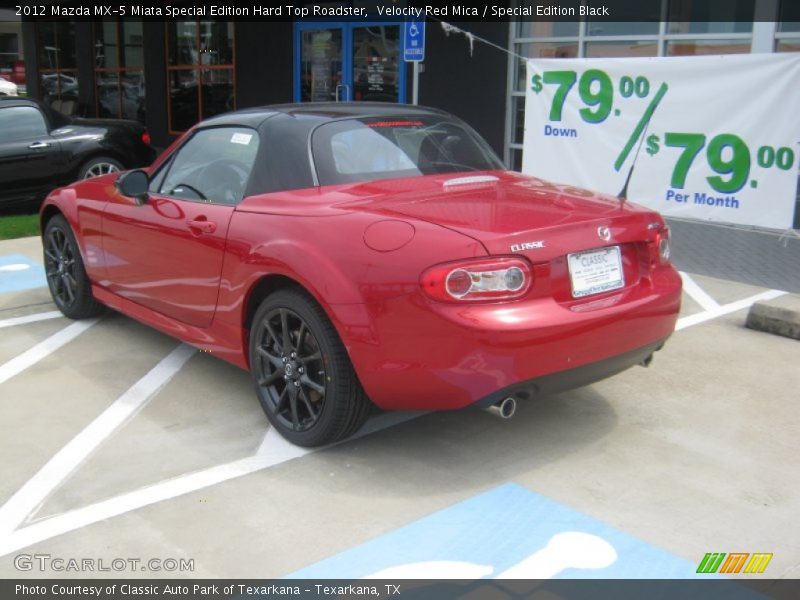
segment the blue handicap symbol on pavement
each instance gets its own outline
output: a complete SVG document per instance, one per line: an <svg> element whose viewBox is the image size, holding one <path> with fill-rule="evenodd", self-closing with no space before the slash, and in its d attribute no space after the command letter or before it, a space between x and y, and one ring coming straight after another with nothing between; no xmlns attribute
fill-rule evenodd
<svg viewBox="0 0 800 600"><path fill-rule="evenodd" d="M383 579L469 579L492 578L533 579L566 578L633 578L664 579L697 577L697 564L671 554L597 520L572 510L516 484L508 483L469 499L334 556L290 574L286 578L311 579L339 578L346 579L378 578Z"/></svg>
<svg viewBox="0 0 800 600"><path fill-rule="evenodd" d="M47 286L44 268L41 265L22 255L6 255L0 257L0 292L10 292Z"/></svg>

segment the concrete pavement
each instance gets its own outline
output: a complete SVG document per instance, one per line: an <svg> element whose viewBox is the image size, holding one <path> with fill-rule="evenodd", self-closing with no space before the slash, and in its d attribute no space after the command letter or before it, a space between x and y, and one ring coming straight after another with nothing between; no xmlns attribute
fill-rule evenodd
<svg viewBox="0 0 800 600"><path fill-rule="evenodd" d="M541 529L589 531L616 547L615 567L653 577L678 572L689 578L706 552L772 552L768 577L800 577L800 485L797 392L800 387L800 344L744 328L746 304L769 292L765 287L691 274L693 295L685 294L681 326L648 369L635 368L598 384L520 405L516 418L504 422L478 410L422 415L380 415L368 425L376 432L312 453L289 446L270 431L250 387L249 375L113 312L54 348L52 339L74 325L61 317L0 328L0 373L15 373L0 385L0 453L5 458L0 486L0 577L160 576L166 573L128 569L121 573L21 572L14 565L19 554L48 554L54 557L193 559L195 570L165 575L203 577L280 577L310 569L324 570L336 556L371 543L370 554L392 567L397 544L381 544L425 518L438 518L451 528L422 527L423 537L411 539L418 555L456 560L447 541L454 531L475 532L474 543L495 567L518 560L510 536L480 529L487 515L459 503L512 494L492 517L533 535ZM44 287L0 293L0 321L53 311ZM38 239L0 242L0 256L22 255L38 261ZM51 350L19 371L6 367L36 347ZM664 561L635 562L635 554L664 557Z"/></svg>

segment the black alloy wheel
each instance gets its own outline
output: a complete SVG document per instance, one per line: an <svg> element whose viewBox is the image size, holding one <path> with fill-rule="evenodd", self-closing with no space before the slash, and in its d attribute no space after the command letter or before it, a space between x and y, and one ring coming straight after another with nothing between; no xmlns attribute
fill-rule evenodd
<svg viewBox="0 0 800 600"><path fill-rule="evenodd" d="M43 238L45 272L50 293L58 309L68 318L79 319L95 316L101 312L102 306L93 299L90 283L75 238L64 216L59 215L52 218L47 224Z"/></svg>
<svg viewBox="0 0 800 600"><path fill-rule="evenodd" d="M254 318L250 335L250 359L251 371L259 400L271 424L290 442L303 446L316 446L329 444L349 436L361 426L366 418L370 404L361 388L344 347L329 319L320 306L306 294L296 289L283 289L269 296L260 306Z"/></svg>
<svg viewBox="0 0 800 600"><path fill-rule="evenodd" d="M273 414L283 425L296 432L307 431L317 423L324 407L326 392L326 381L325 366L318 341L310 331L306 322L295 312L288 308L276 308L265 315L260 324L260 333L256 351L260 359L257 364L257 383L264 389Z"/></svg>

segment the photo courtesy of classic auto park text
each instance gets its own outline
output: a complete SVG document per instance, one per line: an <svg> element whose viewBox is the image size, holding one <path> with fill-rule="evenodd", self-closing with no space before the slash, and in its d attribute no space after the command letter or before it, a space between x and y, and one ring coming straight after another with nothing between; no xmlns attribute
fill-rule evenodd
<svg viewBox="0 0 800 600"><path fill-rule="evenodd" d="M795 598L800 596L800 436L800 4L791 0L643 0L427 3L395 0L282 3L177 1L152 3L20 1L0 8L0 597L33 599L422 598Z"/></svg>

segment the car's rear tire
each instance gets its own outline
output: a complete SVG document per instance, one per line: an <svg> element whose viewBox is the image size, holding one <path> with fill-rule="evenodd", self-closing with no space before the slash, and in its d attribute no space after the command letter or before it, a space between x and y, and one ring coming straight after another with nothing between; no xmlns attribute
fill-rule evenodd
<svg viewBox="0 0 800 600"><path fill-rule="evenodd" d="M251 371L259 401L271 424L288 440L297 445L310 447L330 444L350 436L364 424L371 405L360 384L344 347L335 329L320 306L306 294L297 289L282 289L268 296L256 311L251 328L249 350Z"/></svg>
<svg viewBox="0 0 800 600"><path fill-rule="evenodd" d="M47 281L54 303L65 316L72 319L82 319L96 316L102 312L103 306L95 300L92 294L91 283L86 273L78 245L70 227L63 215L56 215L47 222L43 236L44 262Z"/></svg>
<svg viewBox="0 0 800 600"><path fill-rule="evenodd" d="M122 171L124 168L120 162L112 158L104 156L98 156L90 159L81 166L78 175L79 180L88 179Z"/></svg>

